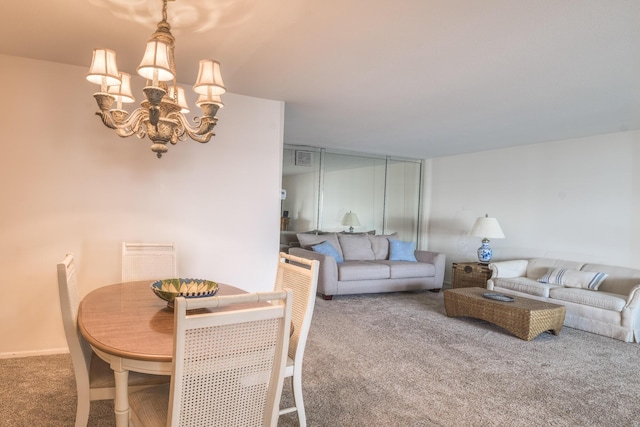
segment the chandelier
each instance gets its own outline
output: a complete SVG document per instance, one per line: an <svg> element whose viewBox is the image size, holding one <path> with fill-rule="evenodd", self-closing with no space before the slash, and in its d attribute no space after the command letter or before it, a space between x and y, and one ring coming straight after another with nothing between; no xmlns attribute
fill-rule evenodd
<svg viewBox="0 0 640 427"><path fill-rule="evenodd" d="M193 89L199 96L195 104L202 109L202 117L194 117L192 126L184 115L189 112L183 88L177 86L174 52L175 39L170 31L170 26L167 20L167 0L163 0L162 19L147 44L143 58L137 69L138 74L147 80L143 90L145 98L137 109L130 114L121 108L123 103L131 103L135 101L131 91L130 74L118 71L114 50L100 48L94 50L90 70L86 78L91 82L101 86L101 90L93 95L97 102L100 111L96 112L106 126L115 130L119 137L128 137L134 135L142 139L147 135L152 142L151 149L159 158L168 151L167 143L175 144L180 140L184 140L188 137L200 143L207 143L214 134L213 129L217 122L216 114L223 105L219 96L227 92L222 80L219 62L210 59L200 60L198 77Z"/></svg>

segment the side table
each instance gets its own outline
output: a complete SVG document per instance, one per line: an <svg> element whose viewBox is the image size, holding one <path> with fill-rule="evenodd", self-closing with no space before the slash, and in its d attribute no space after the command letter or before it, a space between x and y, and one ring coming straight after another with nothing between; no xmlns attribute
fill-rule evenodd
<svg viewBox="0 0 640 427"><path fill-rule="evenodd" d="M481 264L477 262L464 262L462 263L453 263L452 270L453 274L452 283L452 288L456 288L477 287L486 288L486 284L491 275L491 272L487 264Z"/></svg>

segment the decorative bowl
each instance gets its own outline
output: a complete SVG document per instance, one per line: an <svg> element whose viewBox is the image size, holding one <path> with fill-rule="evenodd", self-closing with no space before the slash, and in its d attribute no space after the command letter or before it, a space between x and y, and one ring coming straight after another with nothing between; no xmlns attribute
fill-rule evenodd
<svg viewBox="0 0 640 427"><path fill-rule="evenodd" d="M218 290L218 284L212 281L200 279L184 278L174 278L155 281L151 284L152 291L160 298L166 301L169 307L173 309L173 303L176 297L181 296L188 298L214 296Z"/></svg>

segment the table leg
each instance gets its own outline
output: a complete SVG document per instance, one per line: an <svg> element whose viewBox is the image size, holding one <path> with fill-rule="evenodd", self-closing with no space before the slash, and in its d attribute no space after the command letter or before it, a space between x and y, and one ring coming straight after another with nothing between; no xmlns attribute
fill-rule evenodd
<svg viewBox="0 0 640 427"><path fill-rule="evenodd" d="M128 377L129 371L121 367L121 360L118 358L117 360L113 360L111 366L114 372L115 380L115 398L114 403L115 409L116 427L128 427L129 423L128 387Z"/></svg>

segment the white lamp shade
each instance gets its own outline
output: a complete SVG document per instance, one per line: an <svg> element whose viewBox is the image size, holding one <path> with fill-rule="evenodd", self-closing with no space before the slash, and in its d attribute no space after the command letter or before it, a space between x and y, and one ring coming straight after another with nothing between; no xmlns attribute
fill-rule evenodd
<svg viewBox="0 0 640 427"><path fill-rule="evenodd" d="M193 90L200 95L223 95L226 91L222 78L219 62L208 59L206 60L200 60L199 67L199 71L196 83L193 87Z"/></svg>
<svg viewBox="0 0 640 427"><path fill-rule="evenodd" d="M181 112L186 114L190 112L186 99L185 92L183 88L178 86L177 89L177 99L175 93L176 91L174 86L169 87L169 88L169 96L171 99L176 100L177 104L181 107Z"/></svg>
<svg viewBox="0 0 640 427"><path fill-rule="evenodd" d="M204 104L210 103L211 104L215 104L219 106L219 108L223 108L224 106L220 96L218 95L199 95L198 100L197 98L196 105L199 107Z"/></svg>
<svg viewBox="0 0 640 427"><path fill-rule="evenodd" d="M166 43L156 40L150 40L147 44L143 58L137 69L138 74L146 79L151 80L155 83L157 81L168 81L173 80L174 76L169 63L169 47Z"/></svg>
<svg viewBox="0 0 640 427"><path fill-rule="evenodd" d="M486 238L506 238L496 218L491 218L486 215L485 217L479 217L475 222L469 234L470 236Z"/></svg>
<svg viewBox="0 0 640 427"><path fill-rule="evenodd" d="M114 96L116 100L125 103L131 103L135 101L135 99L132 93L130 83L131 75L127 73L122 72L119 74L121 79L121 84L116 86L109 86L108 93Z"/></svg>
<svg viewBox="0 0 640 427"><path fill-rule="evenodd" d="M350 213L346 213L343 219L342 224L344 225L353 227L361 225L357 216L355 213L349 212Z"/></svg>
<svg viewBox="0 0 640 427"><path fill-rule="evenodd" d="M98 85L115 86L121 84L116 62L116 54L114 50L100 48L93 50L93 54L92 61L89 72L86 77L87 80Z"/></svg>

